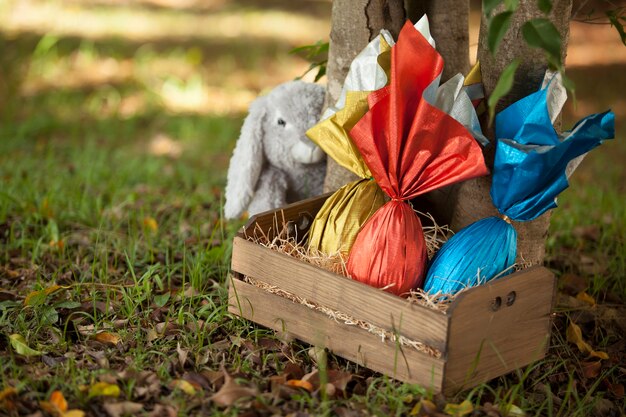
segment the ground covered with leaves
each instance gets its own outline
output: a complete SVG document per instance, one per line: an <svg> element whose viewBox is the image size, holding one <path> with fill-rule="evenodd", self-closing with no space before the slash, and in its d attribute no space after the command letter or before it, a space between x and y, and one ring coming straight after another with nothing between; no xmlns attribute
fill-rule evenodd
<svg viewBox="0 0 626 417"><path fill-rule="evenodd" d="M623 416L625 407L626 353L626 282L625 142L626 103L620 93L626 89L625 61L593 67L573 67L570 74L578 86L579 108L567 108L565 126L583 113L613 107L618 117L617 139L589 157L576 174L554 213L548 244L548 266L559 276L559 291L549 355L544 360L448 399L416 385L402 384L297 341L285 343L269 331L233 316L227 312L227 282L232 236L241 224L224 222L220 215L225 171L248 101L264 88L303 72L308 63L287 53L293 47L322 39L327 34L329 6L315 1L302 12L288 2L274 1L262 9L253 1L195 3L142 0L130 8L108 1L39 2L34 0L0 4L0 61L3 72L0 90L0 415L62 416L295 415L564 416ZM199 28L225 21L235 32L245 26L260 39L252 51L245 36L232 37ZM287 41L275 26L291 17L294 35ZM587 82L591 78L614 79L614 84L601 87ZM171 26L169 34L151 27Z"/></svg>

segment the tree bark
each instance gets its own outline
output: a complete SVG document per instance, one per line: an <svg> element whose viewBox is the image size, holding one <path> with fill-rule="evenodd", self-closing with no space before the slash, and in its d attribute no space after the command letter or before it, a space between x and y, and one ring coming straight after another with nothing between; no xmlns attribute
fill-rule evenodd
<svg viewBox="0 0 626 417"><path fill-rule="evenodd" d="M396 39L405 21L405 13L403 0L334 0L332 7L332 22L327 70L328 88L327 86L326 104L335 103L339 97L343 83L348 71L351 62L370 40L377 36L381 29L388 29ZM332 191L357 178L354 174L338 165L332 158L328 158L327 170L324 187L325 192Z"/></svg>
<svg viewBox="0 0 626 417"><path fill-rule="evenodd" d="M478 59L481 63L483 81L486 97L491 94L503 69L515 58L521 58L522 62L517 70L514 86L510 93L499 102L496 111L501 110L514 102L535 91L540 87L547 65L543 51L527 47L520 30L524 22L530 19L545 16L538 9L536 0L522 0L518 9L513 16L511 27L495 55L491 55L487 46L487 32L486 21L483 15L479 38ZM451 226L454 231L480 219L498 214L490 197L491 175L465 182L459 186ZM538 264L542 263L545 256L545 241L550 220L550 211L531 222L512 222L518 233L518 262L525 265ZM569 33L569 19L571 14L572 0L553 0L553 9L549 16L562 36L562 59L564 63ZM493 145L486 150L485 156L489 166L493 165ZM493 140L494 132L485 129L486 135Z"/></svg>
<svg viewBox="0 0 626 417"><path fill-rule="evenodd" d="M469 70L469 0L405 0L407 15L414 23L425 14L428 16L431 33L436 42L436 48L443 58L445 63L442 78L442 83L458 73L467 74Z"/></svg>

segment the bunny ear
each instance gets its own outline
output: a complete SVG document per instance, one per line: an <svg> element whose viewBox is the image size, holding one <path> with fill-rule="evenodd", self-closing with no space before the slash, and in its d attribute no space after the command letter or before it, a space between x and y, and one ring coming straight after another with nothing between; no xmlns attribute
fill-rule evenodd
<svg viewBox="0 0 626 417"><path fill-rule="evenodd" d="M249 113L243 124L239 138L230 161L227 177L225 196L224 214L227 219L239 218L247 208L254 194L255 188L262 169L264 160L263 145L263 120L265 116L267 97L260 97L250 105Z"/></svg>

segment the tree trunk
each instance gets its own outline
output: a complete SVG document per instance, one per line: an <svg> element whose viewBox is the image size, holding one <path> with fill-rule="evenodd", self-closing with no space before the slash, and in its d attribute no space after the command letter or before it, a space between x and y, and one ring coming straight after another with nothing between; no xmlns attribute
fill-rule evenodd
<svg viewBox="0 0 626 417"><path fill-rule="evenodd" d="M545 57L542 51L527 46L521 32L521 27L526 20L543 16L543 12L539 11L535 0L522 0L518 10L513 17L511 27L502 42L495 56L490 55L487 45L486 21L483 15L479 38L478 59L481 63L483 83L487 97L491 94L503 69L515 58L521 58L522 62L517 70L514 86L510 93L499 102L496 111L501 110L514 102L535 91L540 87L547 65ZM458 197L456 202L451 226L454 231L480 219L498 214L492 203L489 193L491 182L491 176L464 182L458 189ZM512 222L518 233L518 262L526 265L542 263L545 256L545 241L550 219L550 211L532 222ZM553 9L549 17L562 35L562 58L564 63L569 33L569 21L573 0L553 0ZM488 165L493 166L493 145L485 154ZM485 130L486 135L493 140L493 131Z"/></svg>
<svg viewBox="0 0 626 417"><path fill-rule="evenodd" d="M326 104L335 103L339 97L343 83L352 61L371 39L378 35L381 29L388 29L396 39L405 21L404 0L334 0L332 7L332 22L327 70L328 85L327 89ZM349 171L338 165L332 158L328 158L327 172L324 187L324 192L333 191L357 177Z"/></svg>
<svg viewBox="0 0 626 417"><path fill-rule="evenodd" d="M445 63L442 78L442 83L458 73L467 74L469 69L469 0L405 0L407 15L414 23L425 14L428 16L431 33L436 42L436 48L443 58Z"/></svg>

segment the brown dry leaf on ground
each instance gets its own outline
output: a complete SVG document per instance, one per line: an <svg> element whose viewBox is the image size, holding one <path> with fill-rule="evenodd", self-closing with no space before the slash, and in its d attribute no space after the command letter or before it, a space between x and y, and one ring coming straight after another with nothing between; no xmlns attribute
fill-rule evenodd
<svg viewBox="0 0 626 417"><path fill-rule="evenodd" d="M226 407L234 404L241 399L258 395L258 389L238 385L227 371L223 369L225 381L219 391L210 397L211 401L212 401L219 406Z"/></svg>
<svg viewBox="0 0 626 417"><path fill-rule="evenodd" d="M301 388L305 389L309 392L313 392L314 391L314 387L313 386L309 381L297 379L286 380L285 384L290 387Z"/></svg>
<svg viewBox="0 0 626 417"><path fill-rule="evenodd" d="M16 405L15 401L18 397L18 391L13 387L9 386L0 391L0 409L3 409L10 413L16 410Z"/></svg>
<svg viewBox="0 0 626 417"><path fill-rule="evenodd" d="M172 405L156 404L153 410L148 415L148 417L178 417L178 409Z"/></svg>
<svg viewBox="0 0 626 417"><path fill-rule="evenodd" d="M95 340L103 344L108 345L115 347L116 346L121 342L121 338L118 334L114 333L106 332L107 331L98 333L94 336L94 340Z"/></svg>
<svg viewBox="0 0 626 417"><path fill-rule="evenodd" d="M68 404L61 391L56 391L52 392L50 396L49 401L40 401L39 405L41 409L55 417L82 417L86 414L82 410L74 409L68 410Z"/></svg>
<svg viewBox="0 0 626 417"><path fill-rule="evenodd" d="M128 415L136 415L143 410L143 404L129 401L124 401L122 402L108 402L103 404L103 408L110 417L120 417Z"/></svg>
<svg viewBox="0 0 626 417"><path fill-rule="evenodd" d="M601 370L602 364L600 360L596 361L584 362L581 363L582 373L585 378L595 378L599 376Z"/></svg>
<svg viewBox="0 0 626 417"><path fill-rule="evenodd" d="M567 329L566 334L568 342L576 344L580 351L585 354L602 359L607 359L610 357L604 352L596 351L583 339L582 334L580 327L573 322L570 321L570 323Z"/></svg>
<svg viewBox="0 0 626 417"><path fill-rule="evenodd" d="M595 299L586 292L585 291L581 291L576 295L576 299L577 299L591 306L595 306L597 304L596 303Z"/></svg>
<svg viewBox="0 0 626 417"><path fill-rule="evenodd" d="M0 289L0 302L5 301L16 301L18 297L14 292L6 290Z"/></svg>
<svg viewBox="0 0 626 417"><path fill-rule="evenodd" d="M175 389L182 390L185 394L190 395L194 395L198 392L197 391L193 384L186 380L182 379L174 379L170 384L170 388Z"/></svg>

